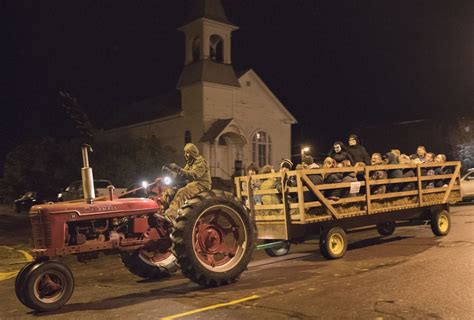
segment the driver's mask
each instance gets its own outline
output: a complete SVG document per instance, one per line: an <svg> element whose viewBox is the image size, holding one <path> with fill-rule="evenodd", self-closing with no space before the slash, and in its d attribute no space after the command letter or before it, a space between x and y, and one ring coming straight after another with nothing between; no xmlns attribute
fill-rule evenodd
<svg viewBox="0 0 474 320"><path fill-rule="evenodd" d="M334 151L337 153L341 152L342 149L340 145L339 144L335 144L337 145L334 145Z"/></svg>
<svg viewBox="0 0 474 320"><path fill-rule="evenodd" d="M192 161L192 158L190 154L191 153L185 152L184 157L185 157L185 161L188 163Z"/></svg>
<svg viewBox="0 0 474 320"><path fill-rule="evenodd" d="M350 146L355 146L357 143L356 139L352 138L350 138L348 142Z"/></svg>

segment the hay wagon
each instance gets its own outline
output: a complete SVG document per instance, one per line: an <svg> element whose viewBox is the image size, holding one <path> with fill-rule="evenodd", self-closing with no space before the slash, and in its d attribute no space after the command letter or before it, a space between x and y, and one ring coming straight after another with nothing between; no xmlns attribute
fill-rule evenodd
<svg viewBox="0 0 474 320"><path fill-rule="evenodd" d="M433 233L437 236L448 235L450 228L449 205L461 200L460 187L460 161L443 163L407 164L323 169L296 170L285 173L274 173L235 177L236 196L246 204L257 226L258 238L265 243L259 246L272 256L284 255L288 252L290 243L299 243L318 235L320 239L320 251L328 259L340 258L345 254L347 247L347 230L366 226L375 225L380 235L392 235L397 224L409 224L430 223ZM358 181L334 183L313 183L312 178L316 175L323 177L333 173L347 174L351 173L356 176ZM409 177L390 179L370 179L375 170L387 172L398 169L406 171L411 170L413 174ZM275 185L282 186L263 190L258 187L267 179L274 179ZM280 200L266 205L259 200L267 195ZM339 197L329 196L335 189L344 196ZM373 192L379 186L385 186L386 192ZM430 175L426 172L441 168L436 175Z"/></svg>

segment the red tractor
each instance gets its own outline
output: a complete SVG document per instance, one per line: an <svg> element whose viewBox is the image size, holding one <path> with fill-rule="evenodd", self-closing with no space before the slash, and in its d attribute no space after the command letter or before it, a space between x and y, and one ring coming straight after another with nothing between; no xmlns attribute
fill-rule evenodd
<svg viewBox="0 0 474 320"><path fill-rule="evenodd" d="M25 306L38 311L49 311L62 307L70 298L74 289L74 278L69 268L54 258L72 254L81 262L97 258L101 252L105 254L120 254L123 263L130 272L143 278L158 278L176 271L179 266L186 277L203 286L221 286L235 281L246 268L251 258L255 244L255 231L247 209L230 194L217 190L202 193L186 202L176 220L171 222L164 217L163 212L162 192L170 185L170 177L159 177L151 186L155 194L153 198L127 198L115 196L111 185L107 197L95 198L93 184L92 170L89 166L88 153L90 146L84 145L82 149L83 160L82 177L85 200L39 205L32 207L29 214L31 219L34 247L32 251L35 260L22 268L16 277L15 288L17 297Z"/></svg>

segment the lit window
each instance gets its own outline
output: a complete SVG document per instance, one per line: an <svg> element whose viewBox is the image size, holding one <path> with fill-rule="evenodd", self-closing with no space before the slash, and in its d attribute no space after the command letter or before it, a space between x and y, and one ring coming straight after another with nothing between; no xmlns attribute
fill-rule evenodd
<svg viewBox="0 0 474 320"><path fill-rule="evenodd" d="M252 141L252 158L253 162L257 164L260 168L267 164L271 164L272 161L271 156L271 141L270 137L265 131L259 131L254 134Z"/></svg>

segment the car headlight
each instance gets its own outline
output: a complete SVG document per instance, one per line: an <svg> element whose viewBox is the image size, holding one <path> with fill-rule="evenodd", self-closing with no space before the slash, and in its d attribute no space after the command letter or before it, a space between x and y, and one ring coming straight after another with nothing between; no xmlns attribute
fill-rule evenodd
<svg viewBox="0 0 474 320"><path fill-rule="evenodd" d="M164 177L163 181L165 185L170 185L172 183L172 179L170 177L166 176L167 177Z"/></svg>
<svg viewBox="0 0 474 320"><path fill-rule="evenodd" d="M57 196L58 200L60 197L61 199L63 195L61 194L63 193L59 193Z"/></svg>

